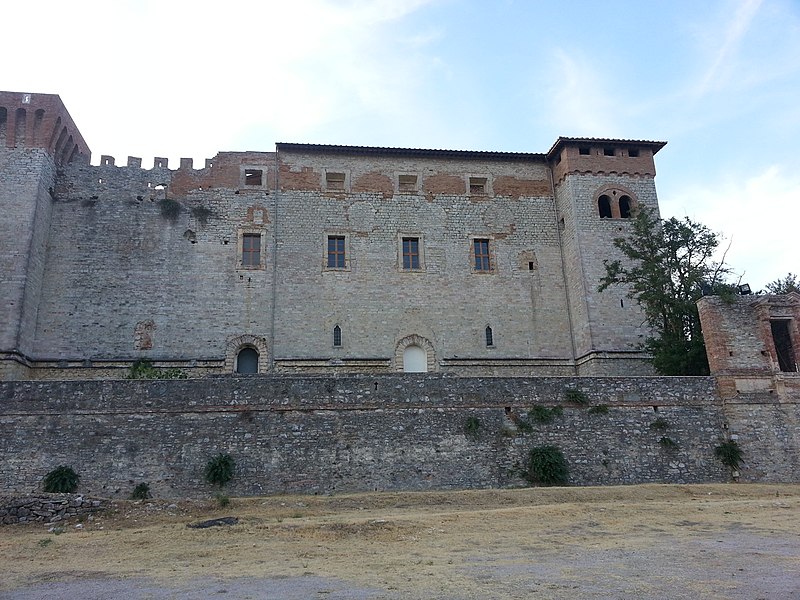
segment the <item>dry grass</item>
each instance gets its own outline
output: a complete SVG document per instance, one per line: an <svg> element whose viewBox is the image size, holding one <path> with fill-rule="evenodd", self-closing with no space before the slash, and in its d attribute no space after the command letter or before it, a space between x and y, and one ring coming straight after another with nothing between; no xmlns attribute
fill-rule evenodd
<svg viewBox="0 0 800 600"><path fill-rule="evenodd" d="M783 539L797 540L800 532L800 485L661 485L410 493L377 493L319 497L298 496L234 499L228 508L216 510L212 501L184 501L169 509L169 502L117 502L114 510L76 526L74 521L58 536L42 524L0 527L0 555L4 564L0 591L73 578L149 577L168 585L201 577L291 577L311 574L343 580L406 597L521 597L538 591L552 598L601 585L634 593L627 580L638 561L651 565L650 579L641 580L646 596L679 583L681 588L704 597L736 597L726 585L728 571L755 567L745 554L757 554L766 561L750 579L769 576L771 564L778 573L797 568L798 554L784 551ZM238 525L198 530L185 527L189 522L230 515L239 517ZM726 595L713 596L711 588ZM597 582L602 571L606 580Z"/></svg>

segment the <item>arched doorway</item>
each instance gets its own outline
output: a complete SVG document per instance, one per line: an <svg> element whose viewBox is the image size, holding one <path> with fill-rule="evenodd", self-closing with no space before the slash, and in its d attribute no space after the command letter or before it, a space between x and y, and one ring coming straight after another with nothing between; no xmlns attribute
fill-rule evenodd
<svg viewBox="0 0 800 600"><path fill-rule="evenodd" d="M403 352L403 372L414 373L427 372L428 368L427 353L422 347L413 344L406 347Z"/></svg>
<svg viewBox="0 0 800 600"><path fill-rule="evenodd" d="M236 362L236 372L240 374L257 374L258 372L259 353L255 348L249 347L245 347L237 353Z"/></svg>

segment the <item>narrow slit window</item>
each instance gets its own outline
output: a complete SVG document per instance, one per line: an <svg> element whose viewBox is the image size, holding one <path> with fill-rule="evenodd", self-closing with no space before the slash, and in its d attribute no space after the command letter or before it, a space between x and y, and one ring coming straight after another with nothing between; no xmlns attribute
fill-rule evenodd
<svg viewBox="0 0 800 600"><path fill-rule="evenodd" d="M419 238L415 237L404 237L402 240L402 252L403 270L420 270L420 255Z"/></svg>
<svg viewBox="0 0 800 600"><path fill-rule="evenodd" d="M333 329L333 347L342 347L342 332L340 326L336 325Z"/></svg>
<svg viewBox="0 0 800 600"><path fill-rule="evenodd" d="M487 326L485 330L485 334L486 346L489 347L494 347L493 332L491 326Z"/></svg>
<svg viewBox="0 0 800 600"><path fill-rule="evenodd" d="M242 265L246 267L256 267L260 266L261 238L261 234L243 234L242 241Z"/></svg>
<svg viewBox="0 0 800 600"><path fill-rule="evenodd" d="M491 271L491 262L489 240L487 239L473 239L474 265L474 269L477 271Z"/></svg>
<svg viewBox="0 0 800 600"><path fill-rule="evenodd" d="M327 261L327 268L346 268L346 263L345 236L328 236Z"/></svg>

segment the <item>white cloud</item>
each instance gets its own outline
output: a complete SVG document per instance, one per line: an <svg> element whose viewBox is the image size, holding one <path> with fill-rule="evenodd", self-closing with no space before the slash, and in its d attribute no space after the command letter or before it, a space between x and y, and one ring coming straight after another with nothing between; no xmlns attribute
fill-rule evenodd
<svg viewBox="0 0 800 600"><path fill-rule="evenodd" d="M800 269L796 250L797 230L800 219L800 174L788 172L785 166L773 165L752 175L731 174L718 181L708 182L682 189L668 202L662 202L662 215L686 215L721 233L732 243L727 260L737 273L744 274L743 279L757 289L789 272L799 273Z"/></svg>

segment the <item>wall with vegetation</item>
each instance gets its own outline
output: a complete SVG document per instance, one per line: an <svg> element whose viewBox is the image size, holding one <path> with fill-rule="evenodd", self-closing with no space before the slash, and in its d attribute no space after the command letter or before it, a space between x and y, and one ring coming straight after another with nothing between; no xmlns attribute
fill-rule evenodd
<svg viewBox="0 0 800 600"><path fill-rule="evenodd" d="M738 437L746 459L740 470L741 480L796 481L800 472L796 460L773 461L772 456L797 456L797 405L753 396L743 405L720 401L714 378L633 377L629 378L465 378L439 374L387 374L383 375L214 377L194 380L26 381L0 383L0 480L3 493L27 493L40 489L43 476L57 465L71 465L81 476L80 492L113 497L128 497L136 485L145 481L156 496L199 496L215 492L203 476L208 459L222 452L236 460L236 474L224 492L233 495L500 487L528 485L523 475L531 448L554 445L562 451L569 469L570 485L713 482L728 481L733 473L714 456L714 448L732 435ZM784 418L783 430L775 430L775 419Z"/></svg>

